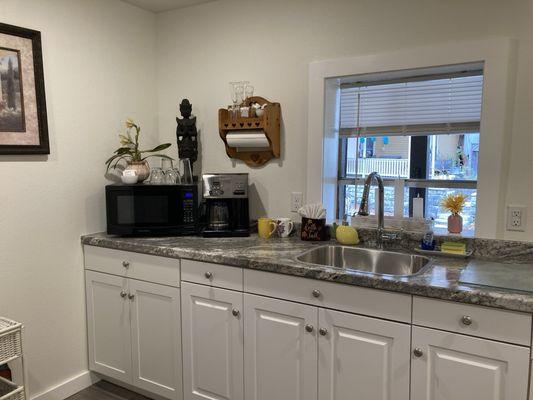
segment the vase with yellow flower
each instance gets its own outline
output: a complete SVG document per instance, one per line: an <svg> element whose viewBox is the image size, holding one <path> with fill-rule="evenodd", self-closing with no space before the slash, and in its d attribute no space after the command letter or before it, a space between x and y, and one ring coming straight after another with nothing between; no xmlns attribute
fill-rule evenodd
<svg viewBox="0 0 533 400"><path fill-rule="evenodd" d="M460 214L462 211L466 202L467 196L461 192L456 194L450 194L444 197L441 202L441 207L446 210L449 211L451 215L448 218L448 232L451 233L458 234L462 232L463 226L463 219Z"/></svg>
<svg viewBox="0 0 533 400"><path fill-rule="evenodd" d="M132 119L127 119L126 124L126 130L125 134L119 134L120 142L121 146L114 153L106 162L108 172L112 168L116 168L122 160L127 163L126 170L134 170L138 178L138 182L144 181L150 174L150 168L147 159L151 157L158 157L173 160L172 158L164 154L153 154L164 150L170 147L172 143L165 143L148 150L141 150L139 147L139 137L141 130L140 126L135 123Z"/></svg>

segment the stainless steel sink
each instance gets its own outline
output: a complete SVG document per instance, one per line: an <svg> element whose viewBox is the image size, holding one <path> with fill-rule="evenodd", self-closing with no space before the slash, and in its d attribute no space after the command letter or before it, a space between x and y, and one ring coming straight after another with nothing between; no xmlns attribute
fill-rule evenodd
<svg viewBox="0 0 533 400"><path fill-rule="evenodd" d="M367 272L377 274L400 276L409 276L421 273L428 264L430 259L423 256L406 254L394 252L362 248L358 248L334 245L327 245L311 249L297 256L297 260L307 263L338 268Z"/></svg>

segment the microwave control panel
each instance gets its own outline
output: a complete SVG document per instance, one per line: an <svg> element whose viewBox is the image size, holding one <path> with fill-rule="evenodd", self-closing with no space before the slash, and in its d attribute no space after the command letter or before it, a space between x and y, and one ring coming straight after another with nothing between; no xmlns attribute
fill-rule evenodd
<svg viewBox="0 0 533 400"><path fill-rule="evenodd" d="M194 195L193 191L185 191L184 190L182 199L183 209L183 222L186 223L195 223L194 197Z"/></svg>

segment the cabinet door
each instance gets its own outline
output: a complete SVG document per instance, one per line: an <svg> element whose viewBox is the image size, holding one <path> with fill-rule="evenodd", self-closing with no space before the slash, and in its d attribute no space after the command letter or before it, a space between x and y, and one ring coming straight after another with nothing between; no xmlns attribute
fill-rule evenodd
<svg viewBox="0 0 533 400"><path fill-rule="evenodd" d="M183 282L182 287L182 320L184 379L184 394L185 400L243 400L243 324L242 313L243 293Z"/></svg>
<svg viewBox="0 0 533 400"><path fill-rule="evenodd" d="M351 400L355 399L376 400L409 400L410 339L411 329L409 325L349 314L319 308L319 383L319 400Z"/></svg>
<svg viewBox="0 0 533 400"><path fill-rule="evenodd" d="M133 378L132 384L140 388L173 400L182 399L181 370L180 304L180 294L178 288L170 287L131 279L129 283L130 291L132 344Z"/></svg>
<svg viewBox="0 0 533 400"><path fill-rule="evenodd" d="M127 298L128 283L126 278L89 271L86 271L86 296L87 312L89 359L90 369L121 381L131 384L131 342L129 302Z"/></svg>
<svg viewBox="0 0 533 400"><path fill-rule="evenodd" d="M417 327L413 327L412 383L411 387L412 399L417 400L523 400L527 399L529 361L529 348L523 347L429 329Z"/></svg>
<svg viewBox="0 0 533 400"><path fill-rule="evenodd" d="M317 333L318 311L316 307L258 296L244 294L245 311L244 316L246 334L244 350L245 376L245 400L312 400L317 399Z"/></svg>

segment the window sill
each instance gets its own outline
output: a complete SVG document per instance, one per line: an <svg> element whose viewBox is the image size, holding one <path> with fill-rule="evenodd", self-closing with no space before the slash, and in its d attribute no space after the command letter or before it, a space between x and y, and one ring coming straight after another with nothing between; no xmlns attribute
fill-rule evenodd
<svg viewBox="0 0 533 400"><path fill-rule="evenodd" d="M449 237L450 239L471 238L475 237L475 232L471 230L465 230L460 234L450 234L446 228L437 228L433 227L433 221L425 219L403 218L398 218L385 216L384 224L386 229L391 230L398 230L402 229L409 232L424 233L431 229L434 233L436 235ZM350 225L356 228L373 229L377 228L377 219L375 215L365 216L356 216L351 217ZM338 225L342 223L342 221L337 221Z"/></svg>

